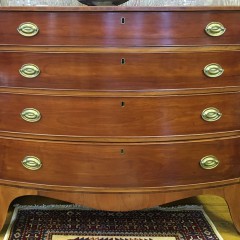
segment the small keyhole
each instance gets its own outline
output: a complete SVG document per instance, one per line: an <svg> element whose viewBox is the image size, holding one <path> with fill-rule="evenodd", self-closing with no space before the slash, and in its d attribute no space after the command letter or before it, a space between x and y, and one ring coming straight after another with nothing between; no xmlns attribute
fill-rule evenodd
<svg viewBox="0 0 240 240"><path fill-rule="evenodd" d="M120 152L123 156L125 153L124 149L121 149Z"/></svg>
<svg viewBox="0 0 240 240"><path fill-rule="evenodd" d="M126 59L124 58L121 59L121 63L122 65L126 64Z"/></svg>
<svg viewBox="0 0 240 240"><path fill-rule="evenodd" d="M121 102L121 107L125 107L125 102Z"/></svg>
<svg viewBox="0 0 240 240"><path fill-rule="evenodd" d="M122 16L121 20L121 24L125 24L126 21L124 16L123 18Z"/></svg>

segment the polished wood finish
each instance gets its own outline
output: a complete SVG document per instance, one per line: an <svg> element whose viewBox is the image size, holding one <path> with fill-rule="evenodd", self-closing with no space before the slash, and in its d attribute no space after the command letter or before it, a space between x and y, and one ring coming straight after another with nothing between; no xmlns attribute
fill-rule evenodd
<svg viewBox="0 0 240 240"><path fill-rule="evenodd" d="M149 8L94 8L9 7L0 9L0 70L0 150L1 161L0 166L0 186L6 199L0 198L3 208L0 226L3 223L9 203L13 198L29 194L51 197L99 209L123 211L141 209L200 194L212 194L224 197L228 203L236 227L240 232L239 217L239 150L240 115L239 104L239 14L240 8L231 7L227 8ZM27 79L19 75L19 68L26 63L38 64L42 73L34 79ZM23 37L17 31L17 27L23 22L33 22L39 26L40 30L35 37ZM228 30L220 37L209 37L204 30L208 22L221 22ZM26 108L35 108L41 112L41 120L32 124L23 120L19 114ZM209 78L204 75L203 68L210 63L219 63L225 71L219 78ZM27 156L35 156L41 159L43 166L37 171L26 170L20 162ZM218 108L223 116L216 122L207 122L201 118L202 111L210 107ZM211 170L203 170L198 163L206 155L214 155L220 160L219 166Z"/></svg>
<svg viewBox="0 0 240 240"><path fill-rule="evenodd" d="M240 186L238 182L238 184L224 186L220 187L210 188L204 188L196 190L174 191L170 191L166 193L154 193L149 192L144 194L128 193L97 193L83 193L71 192L49 191L39 191L32 189L9 187L1 186L0 188L2 193L4 193L5 199L1 194L2 203L4 203L0 205L1 214L0 225L1 228L3 225L7 214L8 206L8 201L6 201L6 196L8 199L15 198L20 196L33 195L39 195L76 203L94 208L103 210L120 211L125 211L141 209L163 204L193 196L202 195L215 195L220 196L226 199L232 199L228 202L231 207L231 214L234 220L239 220L239 214L238 216L239 206L238 202ZM240 231L239 222L234 222L239 233Z"/></svg>
<svg viewBox="0 0 240 240"><path fill-rule="evenodd" d="M182 142L171 143L147 144L86 144L59 142L0 139L0 148L3 149L0 154L2 161L2 167L0 173L1 179L50 185L76 186L81 187L132 188L156 187L203 183L238 178L240 171L238 161L240 157L239 146L240 142L240 138L223 140ZM24 168L21 162L26 156L35 156L41 160L42 166L39 170L34 171ZM205 170L200 167L200 160L204 157L210 155L215 155L221 163L215 169Z"/></svg>
<svg viewBox="0 0 240 240"><path fill-rule="evenodd" d="M0 224L0 228L1 230L3 226L6 219L7 214L9 206L13 200L21 196L26 195L36 195L37 193L37 191L29 189L13 188L15 187L0 186Z"/></svg>
<svg viewBox="0 0 240 240"><path fill-rule="evenodd" d="M226 199L227 204L228 204L232 219L239 233L240 231L240 217L239 212L240 210L239 199L240 185L236 185L234 186L228 187L224 189L225 201Z"/></svg>
<svg viewBox="0 0 240 240"><path fill-rule="evenodd" d="M0 87L9 87L56 89L70 89L86 91L137 90L148 90L186 89L217 88L230 86L240 87L240 74L239 51L201 52L186 52L170 52L162 53L160 48L158 53L146 53L142 52L136 53L95 53L38 53L0 52L0 59L1 72L0 83ZM38 66L41 72L40 75L33 79L29 79L20 75L19 70L23 65L30 63ZM204 74L203 70L209 63L218 63L224 69L224 73L220 76L216 78L209 78Z"/></svg>
<svg viewBox="0 0 240 240"><path fill-rule="evenodd" d="M144 12L143 10L138 12L119 12L116 8L115 11L109 12L73 12L40 12L36 11L30 12L14 12L2 11L0 17L0 36L1 34L0 44L21 45L70 45L93 46L153 46L194 45L240 44L239 40L240 28L238 23L239 15L237 11L209 11L203 11L187 12L183 11L175 12ZM23 37L17 31L18 26L25 21L32 22L38 26L40 31L35 37ZM226 33L220 37L211 37L206 34L204 28L211 22L221 22L227 29ZM122 25L122 18L126 18L126 23ZM73 23L77 24L77 27L73 27Z"/></svg>
<svg viewBox="0 0 240 240"><path fill-rule="evenodd" d="M17 132L46 135L55 135L93 137L113 137L117 136L122 137L151 137L179 135L211 133L240 130L240 124L239 120L240 114L239 103L240 93L228 93L226 94L196 95L156 97L148 98L143 97L133 98L121 98L115 97L107 98L90 98L39 96L40 95L0 94L0 116L1 120L0 125L0 132ZM41 113L42 117L39 122L31 123L27 122L21 118L20 113L27 108L32 108L36 109ZM201 115L203 110L210 107L215 107L222 113L222 117L216 122L207 122L202 119Z"/></svg>

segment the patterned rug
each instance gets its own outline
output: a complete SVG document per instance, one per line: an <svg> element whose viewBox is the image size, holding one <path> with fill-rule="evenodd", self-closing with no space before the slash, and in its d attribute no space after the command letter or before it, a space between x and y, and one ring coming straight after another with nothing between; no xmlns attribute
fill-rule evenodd
<svg viewBox="0 0 240 240"><path fill-rule="evenodd" d="M223 240L210 220L202 208L198 206L188 206L172 208L163 208L157 207L141 211L121 212L110 212L93 210L74 205L46 205L42 206L16 206L13 215L9 228L3 240Z"/></svg>

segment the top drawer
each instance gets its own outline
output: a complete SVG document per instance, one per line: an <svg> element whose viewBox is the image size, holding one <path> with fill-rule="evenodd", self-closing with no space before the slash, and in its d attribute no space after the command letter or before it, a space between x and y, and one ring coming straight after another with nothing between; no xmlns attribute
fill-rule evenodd
<svg viewBox="0 0 240 240"><path fill-rule="evenodd" d="M2 11L0 15L0 44L35 45L59 45L98 46L160 46L183 45L204 45L239 44L240 24L239 26L240 14L238 11L220 11L172 12L93 12L19 12L8 12ZM209 25L208 30L209 36L206 32L205 28ZM27 23L32 23L37 26L32 26ZM210 35L222 35L214 37ZM35 36L27 37L35 34Z"/></svg>

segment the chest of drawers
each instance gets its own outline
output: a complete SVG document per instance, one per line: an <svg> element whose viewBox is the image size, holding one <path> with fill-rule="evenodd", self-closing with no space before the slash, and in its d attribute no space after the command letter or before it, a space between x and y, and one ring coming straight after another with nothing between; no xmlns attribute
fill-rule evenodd
<svg viewBox="0 0 240 240"><path fill-rule="evenodd" d="M240 191L239 181L240 177L240 63L239 50L240 42L240 7L191 7L187 8L175 7L133 7L85 7L65 8L43 7L0 7L0 14L0 171L0 204L1 210L0 225L3 225L10 202L17 197L27 195L37 195L55 198L99 209L121 211L141 209L200 194L213 194L225 197L236 227L240 232L240 206L238 202Z"/></svg>

